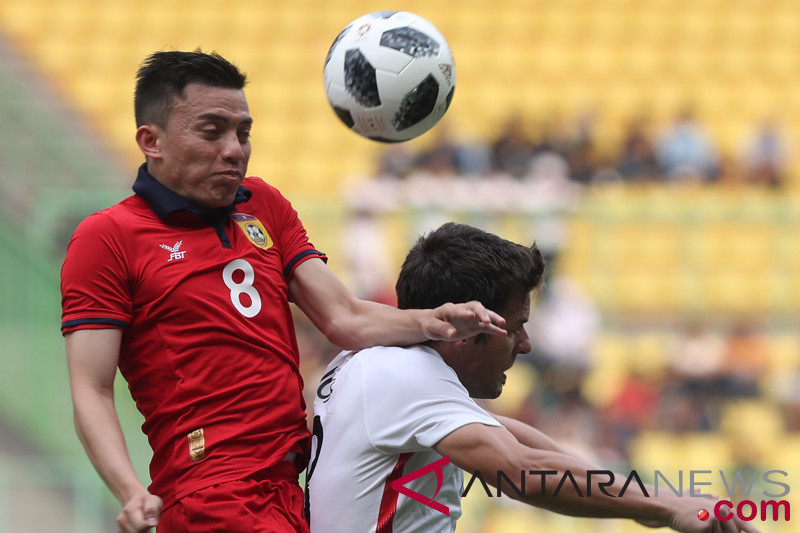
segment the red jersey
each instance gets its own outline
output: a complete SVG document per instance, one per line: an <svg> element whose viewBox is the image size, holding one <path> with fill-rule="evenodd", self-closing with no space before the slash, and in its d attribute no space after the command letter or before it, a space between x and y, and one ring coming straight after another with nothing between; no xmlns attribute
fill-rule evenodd
<svg viewBox="0 0 800 533"><path fill-rule="evenodd" d="M142 166L133 189L137 194L84 220L73 234L62 269L62 333L88 328L124 327L118 366L145 421L142 427L154 452L150 468L152 483L149 491L163 498L165 507L201 488L241 478L281 461L291 450L304 456L310 437L306 424L297 345L288 297L288 282L295 267L309 258L326 258L313 248L293 207L276 189L257 178L245 178L232 206L211 216L193 207L152 178Z"/></svg>

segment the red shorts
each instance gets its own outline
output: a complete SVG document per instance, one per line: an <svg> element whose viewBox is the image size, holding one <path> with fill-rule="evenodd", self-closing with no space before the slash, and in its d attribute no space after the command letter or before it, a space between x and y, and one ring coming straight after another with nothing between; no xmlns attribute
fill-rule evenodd
<svg viewBox="0 0 800 533"><path fill-rule="evenodd" d="M201 531L205 533L309 533L309 528L304 516L304 492L298 482L297 468L290 462L284 462L244 479L223 483L200 490L182 499L164 511L160 517L157 533L192 533Z"/></svg>

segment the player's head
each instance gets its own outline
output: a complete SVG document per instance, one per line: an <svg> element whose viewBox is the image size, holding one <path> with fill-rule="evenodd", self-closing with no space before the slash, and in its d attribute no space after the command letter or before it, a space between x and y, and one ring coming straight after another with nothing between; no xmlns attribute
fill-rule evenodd
<svg viewBox="0 0 800 533"><path fill-rule="evenodd" d="M531 344L524 326L530 315L530 293L540 288L543 283L545 264L542 254L535 245L528 247L512 242L471 226L453 223L448 223L420 238L407 255L396 285L399 307L404 309L417 308L434 308L447 302L460 303L476 300L506 318L507 337L481 334L465 341L432 343L448 365L452 367L471 396L478 398L494 398L500 394L505 380L505 371L512 366L517 355L530 351Z"/></svg>
<svg viewBox="0 0 800 533"><path fill-rule="evenodd" d="M403 309L428 309L437 307L447 302L460 303L476 300L488 308L495 310L501 308L513 293L529 293L542 285L545 265L542 255L535 244L528 248L472 226L450 222L420 237L408 253L400 272L396 286L399 307Z"/></svg>
<svg viewBox="0 0 800 533"><path fill-rule="evenodd" d="M235 198L237 190L245 175L251 154L250 133L252 121L243 89L246 80L236 67L218 55L199 52L157 52L147 58L139 71L135 104L137 125L136 140L147 161L147 169L160 183L192 204L204 209L216 209L231 205Z"/></svg>
<svg viewBox="0 0 800 533"><path fill-rule="evenodd" d="M164 129L174 106L175 99L181 97L188 84L197 83L209 86L242 90L247 82L246 76L235 65L216 53L204 53L198 50L193 52L177 51L162 51L156 52L147 57L138 70L134 99L134 108L137 127L153 122Z"/></svg>

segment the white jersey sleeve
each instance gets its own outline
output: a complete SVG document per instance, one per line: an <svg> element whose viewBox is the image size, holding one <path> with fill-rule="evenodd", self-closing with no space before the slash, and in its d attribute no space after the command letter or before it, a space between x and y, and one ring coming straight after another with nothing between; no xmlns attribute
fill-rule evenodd
<svg viewBox="0 0 800 533"><path fill-rule="evenodd" d="M409 489L436 499L451 511L446 515L390 489L390 482L442 458L431 448L451 432L467 424L478 423L495 426L501 425L473 401L453 371L434 350L421 346L406 348L381 347L355 352L343 352L329 366L322 380L314 402L314 440L308 480L311 533L371 533L452 532L460 512L460 491L464 474L451 463L443 469L444 481L438 493L436 475L426 475L406 485Z"/></svg>
<svg viewBox="0 0 800 533"><path fill-rule="evenodd" d="M365 402L364 407L366 422L372 444L378 450L390 453L401 451L418 451L431 448L443 438L456 429L466 424L477 422L496 424L498 423L473 401L451 368L443 363L439 355L432 350L420 349L392 353L386 350L369 358L363 385ZM398 361L389 361L390 357Z"/></svg>

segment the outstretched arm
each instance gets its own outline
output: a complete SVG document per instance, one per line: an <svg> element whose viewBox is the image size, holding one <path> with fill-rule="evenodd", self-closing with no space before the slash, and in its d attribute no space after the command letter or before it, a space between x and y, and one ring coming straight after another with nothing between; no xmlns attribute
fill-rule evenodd
<svg viewBox="0 0 800 533"><path fill-rule="evenodd" d="M129 457L123 433L115 407L113 388L122 333L119 329L77 330L66 335L66 348L68 361L76 430L81 441L92 463L109 488L124 507L117 519L121 533L136 533L148 530L157 525L162 503L160 498L149 493L139 480Z"/></svg>
<svg viewBox="0 0 800 533"><path fill-rule="evenodd" d="M413 310L401 310L394 307L356 298L322 260L311 258L297 267L289 284L290 298L331 342L344 349L359 349L377 345L409 345L431 340L459 340L483 333L506 335L504 318L476 302L458 304L445 304L435 309Z"/></svg>
<svg viewBox="0 0 800 533"><path fill-rule="evenodd" d="M754 527L733 517L728 521L721 521L712 516L706 521L701 521L697 515L698 510L710 506L695 498L680 498L673 494L647 495L636 486L631 486L620 496L626 480L625 476L590 477L606 471L554 446L549 438L545 440L515 424L512 430L523 435L524 444L504 427L492 427L475 423L458 428L434 446L435 450L469 473L479 471L486 482L496 486L499 472L504 472L512 481L521 471L531 475L521 496L511 490L507 494L527 503L566 515L603 518L626 518L636 520L651 527L668 527L686 533L736 533L741 531L758 533ZM525 445L538 443L545 445L541 449ZM571 479L561 484L568 471ZM591 496L587 491L591 485Z"/></svg>
<svg viewBox="0 0 800 533"><path fill-rule="evenodd" d="M553 451L580 459L578 455L564 447L547 435L530 425L510 417L490 413L496 419L510 432L519 443L530 448Z"/></svg>

